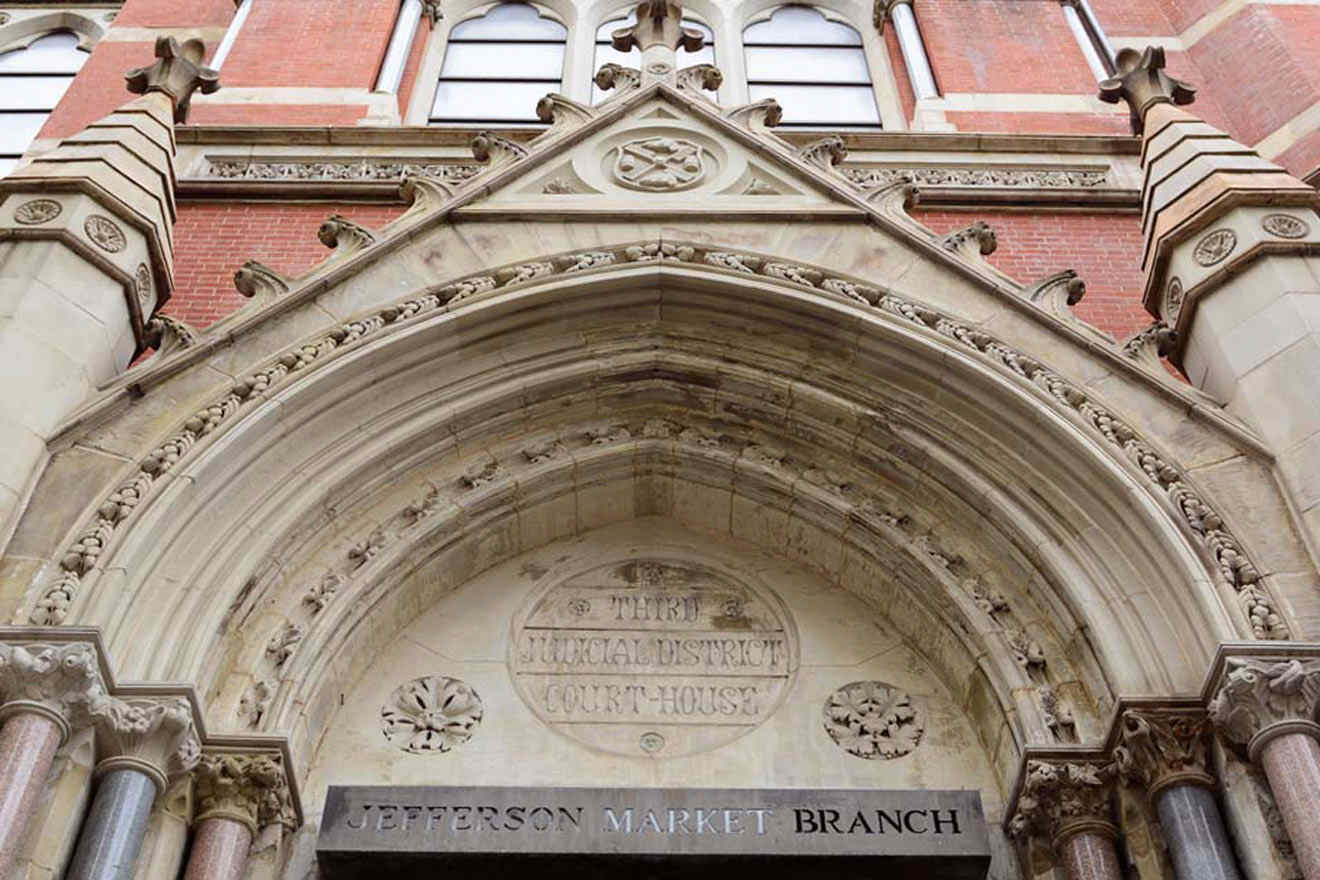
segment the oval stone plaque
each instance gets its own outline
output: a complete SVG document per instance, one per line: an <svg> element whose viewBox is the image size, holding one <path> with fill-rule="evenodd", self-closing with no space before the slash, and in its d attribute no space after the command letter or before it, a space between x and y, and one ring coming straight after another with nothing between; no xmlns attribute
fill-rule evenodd
<svg viewBox="0 0 1320 880"><path fill-rule="evenodd" d="M514 621L508 662L516 689L532 711L552 728L589 746L618 754L663 758L707 750L733 740L765 721L781 704L798 666L798 644L786 607L770 591L694 562L669 559L636 559L605 565L565 579L534 596Z"/></svg>

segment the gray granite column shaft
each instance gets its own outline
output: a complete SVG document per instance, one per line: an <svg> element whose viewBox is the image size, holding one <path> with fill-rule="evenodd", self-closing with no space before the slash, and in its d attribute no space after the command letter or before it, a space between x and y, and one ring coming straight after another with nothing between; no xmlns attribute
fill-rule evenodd
<svg viewBox="0 0 1320 880"><path fill-rule="evenodd" d="M1181 880L1241 880L1220 811L1213 792L1201 785L1184 784L1167 786L1156 797L1157 812L1177 877Z"/></svg>
<svg viewBox="0 0 1320 880"><path fill-rule="evenodd" d="M132 880L157 790L155 782L145 773L130 768L119 768L107 772L101 779L88 814L80 833L74 857L65 880Z"/></svg>

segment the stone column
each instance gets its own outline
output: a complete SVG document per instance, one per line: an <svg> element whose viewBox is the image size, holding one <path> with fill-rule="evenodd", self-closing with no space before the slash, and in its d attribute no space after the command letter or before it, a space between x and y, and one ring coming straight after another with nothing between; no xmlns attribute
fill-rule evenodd
<svg viewBox="0 0 1320 880"><path fill-rule="evenodd" d="M1112 790L1112 767L1097 763L1029 760L1025 779L1010 826L1011 833L1016 837L1039 836L1049 841L1058 862L1064 866L1069 880L1122 880L1115 844L1119 834L1110 817L1110 798Z"/></svg>
<svg viewBox="0 0 1320 880"><path fill-rule="evenodd" d="M197 809L195 823L196 829L191 853L184 880L241 880L245 875L250 847L260 829L277 822L292 826L292 814L286 777L279 754L236 754L223 752L204 755L194 772Z"/></svg>
<svg viewBox="0 0 1320 880"><path fill-rule="evenodd" d="M95 649L90 643L48 644L44 643L0 644L0 745L0 877L9 877L57 750L68 737L73 727L84 723L86 703L104 692Z"/></svg>
<svg viewBox="0 0 1320 880"><path fill-rule="evenodd" d="M1179 880L1242 880L1214 793L1215 782L1208 770L1208 740L1211 724L1203 711L1128 711L1120 719L1121 744L1115 749L1115 763L1126 782L1143 787L1154 803Z"/></svg>
<svg viewBox="0 0 1320 880"><path fill-rule="evenodd" d="M883 32L883 25L886 18L892 19L910 83L917 101L939 97L932 70L912 8L912 0L877 0L874 10L874 23L879 31Z"/></svg>
<svg viewBox="0 0 1320 880"><path fill-rule="evenodd" d="M1291 840L1300 870L1306 880L1320 880L1320 725L1315 721L1320 704L1320 659L1267 660L1229 657L1219 688L1208 709L1216 726L1229 741L1246 747L1251 760L1262 765Z"/></svg>
<svg viewBox="0 0 1320 880"><path fill-rule="evenodd" d="M199 760L200 748L189 703L177 697L120 699L104 696L91 704L90 712L97 734L99 751L105 755L95 768L100 780L65 880L132 880L155 797L166 789L169 777L190 771Z"/></svg>

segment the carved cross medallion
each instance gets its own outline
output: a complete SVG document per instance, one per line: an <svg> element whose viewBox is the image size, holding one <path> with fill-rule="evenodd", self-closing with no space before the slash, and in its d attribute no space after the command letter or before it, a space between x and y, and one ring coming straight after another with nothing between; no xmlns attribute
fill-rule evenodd
<svg viewBox="0 0 1320 880"><path fill-rule="evenodd" d="M706 172L701 146L686 140L658 135L625 143L619 148L614 167L614 176L621 183L632 188L651 191L675 191L688 188L700 182Z"/></svg>

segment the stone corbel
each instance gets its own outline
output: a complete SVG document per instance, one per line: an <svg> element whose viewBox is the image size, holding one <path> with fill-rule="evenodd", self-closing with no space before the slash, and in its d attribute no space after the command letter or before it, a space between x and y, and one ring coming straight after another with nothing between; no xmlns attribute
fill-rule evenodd
<svg viewBox="0 0 1320 880"><path fill-rule="evenodd" d="M1233 743L1246 747L1252 760L1258 760L1261 749L1271 739L1287 733L1304 733L1320 739L1320 725L1315 720L1320 704L1320 658L1261 659L1245 657L1227 657L1217 691L1208 708L1211 719L1222 734Z"/></svg>
<svg viewBox="0 0 1320 880"><path fill-rule="evenodd" d="M1114 749L1115 766L1124 782L1144 788L1152 800L1163 790L1171 786L1190 784L1213 788L1214 779L1209 770L1209 745L1211 722L1203 710L1125 710L1119 721L1120 743Z"/></svg>
<svg viewBox="0 0 1320 880"><path fill-rule="evenodd" d="M291 801L290 788L282 756L277 752L240 753L225 751L208 752L201 757L193 771L195 798L195 824L211 818L229 819L244 825L255 839L262 830L274 824L293 829L297 824Z"/></svg>
<svg viewBox="0 0 1320 880"><path fill-rule="evenodd" d="M88 706L105 696L105 686L99 664L96 647L90 642L51 643L6 641L0 645L0 722L12 715L27 712L47 717L60 728L62 741L68 738L73 729L88 724Z"/></svg>
<svg viewBox="0 0 1320 880"><path fill-rule="evenodd" d="M200 758L200 743L189 702L179 697L135 697L124 699L101 695L89 705L89 712L97 733L98 749L103 756L96 769L101 773L116 769L130 769L146 774L157 786L158 792L166 791L169 779L191 771Z"/></svg>

